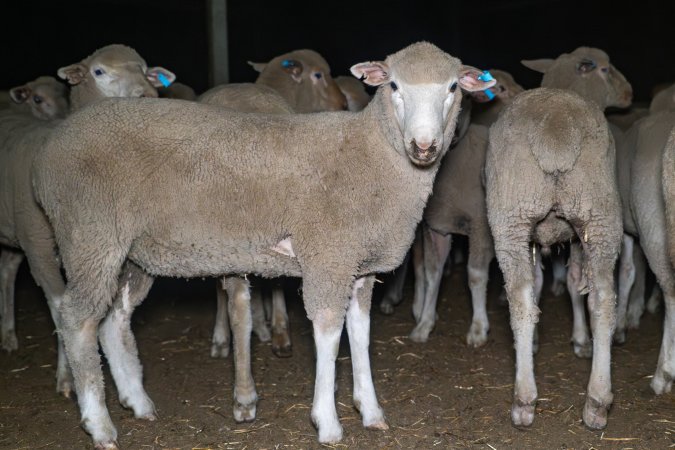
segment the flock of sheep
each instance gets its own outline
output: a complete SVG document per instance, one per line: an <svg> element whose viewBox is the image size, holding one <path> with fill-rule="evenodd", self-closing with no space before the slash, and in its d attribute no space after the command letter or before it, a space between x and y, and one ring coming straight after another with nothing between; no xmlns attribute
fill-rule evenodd
<svg viewBox="0 0 675 450"><path fill-rule="evenodd" d="M544 256L553 258L558 291L566 281L574 309L573 344L577 356L594 358L582 420L591 429L605 428L612 399L610 360L612 340L623 343L627 326L637 326L644 306L644 255L662 290L666 313L662 347L652 387L658 395L670 391L675 369L675 84L657 94L649 110L636 108L628 116L605 117L605 108L631 106L632 87L601 49L582 47L556 58L522 62L543 75L542 88L524 91L507 72L470 68L428 42L414 43L380 61L359 62L350 69L354 77L332 78L327 62L313 50L300 50L281 55L264 64L251 64L260 74L256 83L220 85L198 96L166 69L148 66L132 48L112 44L57 72L71 87L45 76L9 91L9 105L0 112L0 300L2 348L10 351L18 348L14 324L14 279L24 256L37 283L43 288L58 334L57 391L68 397L76 391L83 425L98 449L118 448L117 432L106 408L98 343L106 354L120 400L137 418L156 420L155 406L143 388L142 369L130 323L134 308L146 297L155 276L221 277L211 355L227 357L232 339L235 370L233 413L236 422L255 419L257 396L251 372L250 332L272 342L276 355L289 356L291 348L283 290L272 280L271 329L267 326L261 292L251 290L247 274L265 278L302 277L302 298L313 327L316 350L316 380L311 415L321 443L340 442L343 433L335 408L335 362L343 326L347 326L354 377L353 401L367 429L389 428L373 386L368 349L372 290L376 274L399 269L379 308L387 314L400 302L406 264L412 260L415 276L413 314L417 324L410 339L424 343L434 327L437 296L453 233L469 237L468 271L474 316L466 338L469 345L482 346L487 340L486 294L489 263L496 256L504 276L516 351L516 376L511 418L514 425L529 426L533 423L537 394L533 368ZM550 248L561 243L570 243L568 267ZM591 331L587 330L583 295L587 292ZM379 87L371 100L362 83Z"/></svg>

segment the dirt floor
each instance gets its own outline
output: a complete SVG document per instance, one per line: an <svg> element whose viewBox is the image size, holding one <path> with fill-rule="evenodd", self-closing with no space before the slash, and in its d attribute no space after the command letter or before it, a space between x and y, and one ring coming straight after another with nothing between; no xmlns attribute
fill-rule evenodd
<svg viewBox="0 0 675 450"><path fill-rule="evenodd" d="M527 430L515 429L510 422L514 359L507 307L498 303L501 280L496 270L490 285L488 312L492 327L488 344L479 350L466 347L464 340L471 316L465 269L458 267L442 282L437 325L427 344L415 344L406 337L414 325L411 314L412 278L406 284L405 299L391 318L380 314L376 304L382 288L378 285L372 316L371 357L375 387L391 428L385 432L366 431L351 403L351 365L345 332L338 362L338 413L345 432L343 442L333 448L376 449L384 448L571 449L663 449L675 447L675 395L655 396L648 385L658 357L662 328L662 314L644 316L641 329L630 333L627 344L613 349L614 402L606 431L588 431L580 421L591 361L575 358L570 344L571 310L567 296L553 297L545 288L540 325L540 350L535 360L539 399L534 425ZM313 390L314 362L311 328L297 294L299 283L290 281L287 290L294 348L291 359L273 357L270 346L253 339L253 370L259 396L257 421L239 426L232 418L232 359L210 359L209 349L215 309L214 280L159 280L134 317L134 326L145 371L145 385L161 416L157 422L138 421L116 401L116 391L106 368L107 403L119 434L119 444L126 449L228 449L317 448L316 433L309 420ZM0 355L0 449L89 449L92 442L78 424L78 410L74 402L57 396L54 389L55 343L53 326L39 288L33 282L24 265L17 281L17 325L20 347L18 352Z"/></svg>

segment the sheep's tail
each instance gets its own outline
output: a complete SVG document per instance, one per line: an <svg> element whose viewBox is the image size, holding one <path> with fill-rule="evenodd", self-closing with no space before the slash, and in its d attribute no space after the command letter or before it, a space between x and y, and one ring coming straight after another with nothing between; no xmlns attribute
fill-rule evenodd
<svg viewBox="0 0 675 450"><path fill-rule="evenodd" d="M574 166L581 152L582 132L578 125L579 117L573 117L572 112L561 109L556 109L545 113L532 132L527 137L532 154L540 167L545 173L558 175L570 171Z"/></svg>

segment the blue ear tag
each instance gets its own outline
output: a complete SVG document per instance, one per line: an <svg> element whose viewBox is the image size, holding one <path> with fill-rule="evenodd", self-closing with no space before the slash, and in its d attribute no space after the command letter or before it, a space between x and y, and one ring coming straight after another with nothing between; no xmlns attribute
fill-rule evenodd
<svg viewBox="0 0 675 450"><path fill-rule="evenodd" d="M493 100L495 98L495 94L493 94L491 90L488 88L483 91L489 99L489 100Z"/></svg>
<svg viewBox="0 0 675 450"><path fill-rule="evenodd" d="M486 70L477 78L482 81L487 82L494 80L494 79L490 73L490 72Z"/></svg>
<svg viewBox="0 0 675 450"><path fill-rule="evenodd" d="M158 79L162 84L165 88L170 86L171 85L171 81L162 73L160 72L157 77Z"/></svg>
<svg viewBox="0 0 675 450"><path fill-rule="evenodd" d="M293 66L295 64L290 60L283 60L282 63L282 67L286 67L285 68Z"/></svg>

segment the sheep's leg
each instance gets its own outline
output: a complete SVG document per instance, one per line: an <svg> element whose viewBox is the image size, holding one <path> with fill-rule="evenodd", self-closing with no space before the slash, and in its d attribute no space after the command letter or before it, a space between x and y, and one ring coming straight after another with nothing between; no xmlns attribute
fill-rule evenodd
<svg viewBox="0 0 675 450"><path fill-rule="evenodd" d="M541 299L544 277L541 250L538 245L533 244L532 248L533 258L534 290L534 298L537 308ZM539 343L538 325L535 325L533 336L533 343L532 347L534 355L538 353Z"/></svg>
<svg viewBox="0 0 675 450"><path fill-rule="evenodd" d="M24 257L23 253L7 248L0 249L0 307L1 325L0 323L2 348L7 351L12 351L18 349L18 342L15 329L15 316L14 303L15 305L14 291L16 276L20 265Z"/></svg>
<svg viewBox="0 0 675 450"><path fill-rule="evenodd" d="M268 342L272 339L270 330L266 322L265 313L265 307L263 303L263 293L261 287L250 288L250 296L252 320L252 328L258 338L262 342Z"/></svg>
<svg viewBox="0 0 675 450"><path fill-rule="evenodd" d="M425 287L425 295L420 319L410 335L411 340L415 342L426 342L432 329L434 328L436 319L436 308L441 281L445 262L449 254L451 247L451 235L443 235L434 231L428 227L423 226L424 266L424 276L421 280L416 277L415 283L424 283Z"/></svg>
<svg viewBox="0 0 675 450"><path fill-rule="evenodd" d="M618 279L618 296L616 322L616 328L613 339L616 344L621 344L625 343L626 337L626 316L630 292L636 275L636 269L634 263L633 253L634 247L634 240L632 236L624 234L622 240L622 248L620 256L620 261Z"/></svg>
<svg viewBox="0 0 675 450"><path fill-rule="evenodd" d="M653 288L650 296L646 304L646 309L652 314L656 314L663 300L664 300L662 290L656 283Z"/></svg>
<svg viewBox="0 0 675 450"><path fill-rule="evenodd" d="M422 226L420 225L416 231L416 235L410 251L413 265L414 277L414 295L412 307L412 313L416 323L419 323L424 305L426 288L426 283L422 282L418 282L418 280L424 280L425 276L424 246L423 241Z"/></svg>
<svg viewBox="0 0 675 450"><path fill-rule="evenodd" d="M584 282L582 271L582 258L581 247L577 242L570 246L570 253L567 272L567 288L570 296L573 312L573 321L572 342L575 355L580 358L591 358L593 349L591 344L590 333L587 326L586 319L586 306L582 292L586 289Z"/></svg>
<svg viewBox="0 0 675 450"><path fill-rule="evenodd" d="M512 223L507 226L493 227L496 254L505 279L505 287L508 296L511 326L513 331L516 356L516 373L514 387L514 398L511 411L512 422L516 426L529 426L533 423L537 396L537 389L534 376L533 342L534 332L539 314L534 293L534 264L529 243L531 225L527 223ZM498 214L502 211L493 211Z"/></svg>
<svg viewBox="0 0 675 450"><path fill-rule="evenodd" d="M614 276L615 254L611 251L613 246L616 252L619 242L619 239L615 248L605 235L605 230L611 228L601 224L593 231L591 223L586 226L586 236L587 241L584 245L585 259L587 263L590 290L588 298L591 323L593 334L593 355L591 372L583 415L585 425L593 429L603 429L607 423L607 414L613 400L613 395L611 389L611 351L612 337L616 321L616 295L614 287ZM604 240L595 241L594 237L599 237Z"/></svg>
<svg viewBox="0 0 675 450"><path fill-rule="evenodd" d="M567 270L564 259L561 255L552 253L550 257L552 269L553 277L552 283L550 287L551 293L555 296L559 296L565 293L566 287Z"/></svg>
<svg viewBox="0 0 675 450"><path fill-rule="evenodd" d="M389 315L394 313L394 306L401 303L403 296L403 290L406 278L411 252L409 251L406 255L400 267L395 270L393 279L387 286L385 294L384 294L380 304L380 311L384 314Z"/></svg>
<svg viewBox="0 0 675 450"><path fill-rule="evenodd" d="M230 345L230 327L228 318L227 303L227 295L222 285L222 283L219 279L216 284L217 302L217 306L216 319L213 333L211 351L211 357L216 358L225 358L229 355Z"/></svg>
<svg viewBox="0 0 675 450"><path fill-rule="evenodd" d="M633 263L635 270L635 276L632 289L630 291L630 296L628 302L628 309L626 317L627 325L627 329L638 329L640 320L645 308L645 289L647 269L645 256L639 243L634 242L633 251Z"/></svg>
<svg viewBox="0 0 675 450"><path fill-rule="evenodd" d="M355 280L346 318L346 322L350 345L353 371L353 401L355 406L361 413L364 427L375 430L385 430L389 428L384 417L384 413L377 400L373 383L368 350L369 346L370 316L370 306L374 279L373 275Z"/></svg>
<svg viewBox="0 0 675 450"><path fill-rule="evenodd" d="M672 388L673 379L675 379L675 291L672 287L668 289L663 289L663 293L665 308L665 313L662 343L661 347L656 371L651 383L652 388L656 394L662 394L670 392Z"/></svg>
<svg viewBox="0 0 675 450"><path fill-rule="evenodd" d="M283 288L283 286L280 280L275 280L272 289L272 316L271 320L272 334L272 350L275 355L283 358L292 356L292 345L289 330L289 322Z"/></svg>
<svg viewBox="0 0 675 450"><path fill-rule="evenodd" d="M154 404L144 389L142 381L142 366L139 359L137 346L131 327L131 316L134 310L146 297L153 283L154 279L137 266L132 263L127 262L120 278L120 288L111 308L99 328L99 338L109 364L111 372L117 388L120 402L124 407L132 409L136 418L151 420L156 420L156 413Z"/></svg>
<svg viewBox="0 0 675 450"><path fill-rule="evenodd" d="M233 344L233 352L235 373L233 414L236 422L249 422L255 419L256 411L257 395L251 369L251 362L250 339L252 328L251 297L249 283L241 277L223 277L223 288L228 292L228 311L231 321Z"/></svg>
<svg viewBox="0 0 675 450"><path fill-rule="evenodd" d="M473 314L472 322L467 337L467 342L470 346L477 347L484 345L487 341L487 335L489 331L489 321L487 315L486 305L487 301L487 287L489 270L489 266L494 254L492 247L492 241L488 238L486 243L484 237L478 236L469 236L469 243L468 272L468 280L472 298Z"/></svg>

